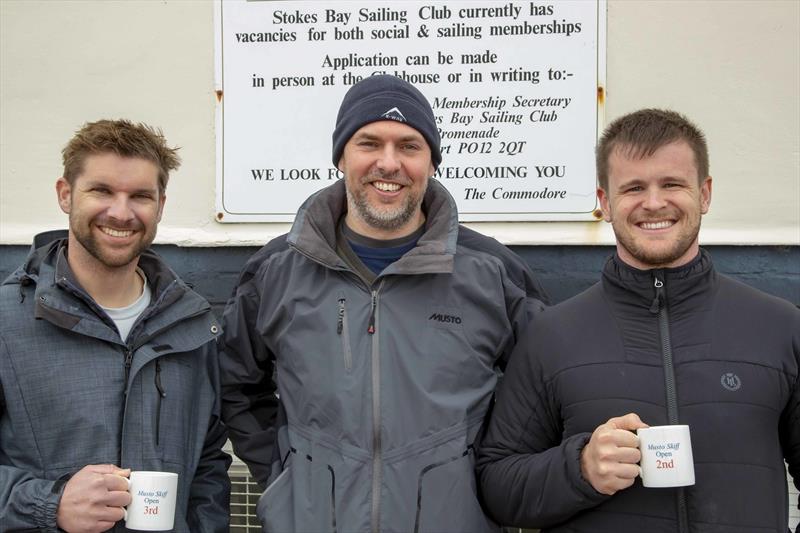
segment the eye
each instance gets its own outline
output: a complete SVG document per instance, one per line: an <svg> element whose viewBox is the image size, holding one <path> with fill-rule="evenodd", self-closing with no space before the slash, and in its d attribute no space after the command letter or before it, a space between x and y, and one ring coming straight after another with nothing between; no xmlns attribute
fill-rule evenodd
<svg viewBox="0 0 800 533"><path fill-rule="evenodd" d="M632 186L625 189L625 192L640 192L644 190L642 186L636 185L637 186Z"/></svg>
<svg viewBox="0 0 800 533"><path fill-rule="evenodd" d="M404 150L412 151L416 151L420 150L420 146L417 144L413 143L409 143L402 146Z"/></svg>

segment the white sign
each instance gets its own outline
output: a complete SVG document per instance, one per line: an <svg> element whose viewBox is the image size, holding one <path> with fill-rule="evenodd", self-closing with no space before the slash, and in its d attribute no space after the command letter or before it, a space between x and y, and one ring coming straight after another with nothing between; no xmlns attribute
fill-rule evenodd
<svg viewBox="0 0 800 533"><path fill-rule="evenodd" d="M594 150L603 108L605 57L605 0L513 1L262 1L224 0L216 4L218 114L217 119L217 219L224 222L288 222L307 196L342 177L331 161L331 138L340 101L350 86L367 76L386 73L405 78L423 92L431 103L442 135L443 162L435 175L457 200L461 221L590 220L596 208Z"/></svg>

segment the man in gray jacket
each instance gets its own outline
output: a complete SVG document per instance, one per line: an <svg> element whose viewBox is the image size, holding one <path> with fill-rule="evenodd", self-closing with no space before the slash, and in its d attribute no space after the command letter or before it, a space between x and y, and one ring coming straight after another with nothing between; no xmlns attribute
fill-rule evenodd
<svg viewBox="0 0 800 533"><path fill-rule="evenodd" d="M227 470L231 458L221 450L226 435L220 417L216 339L220 331L207 302L188 287L150 250L164 206L168 173L180 165L176 150L168 147L161 133L143 124L104 120L84 125L63 150L64 176L55 183L59 205L70 217L67 238L52 240L56 232L37 237L29 258L0 287L0 531L96 532L109 530L124 531L123 508L131 499L125 478L134 470L168 471L179 474L174 532L224 532L228 531L229 485Z"/></svg>
<svg viewBox="0 0 800 533"><path fill-rule="evenodd" d="M257 480L268 485L256 509L266 531L454 531L490 531L496 528L482 513L475 491L473 442L481 427L497 381L497 367L503 367L524 326L545 297L524 262L499 243L459 225L455 203L443 186L430 178L441 161L440 139L430 104L417 89L394 76L369 76L348 90L341 105L333 135L333 163L344 173L344 179L310 197L301 207L289 234L271 241L248 261L224 316L226 332L221 363L224 417L237 455L247 463Z"/></svg>

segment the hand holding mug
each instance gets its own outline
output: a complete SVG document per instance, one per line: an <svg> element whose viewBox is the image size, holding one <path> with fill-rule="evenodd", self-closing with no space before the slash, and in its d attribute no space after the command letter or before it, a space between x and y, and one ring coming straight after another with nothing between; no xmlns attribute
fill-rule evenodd
<svg viewBox="0 0 800 533"><path fill-rule="evenodd" d="M112 528L116 522L123 518L123 507L129 504L131 499L128 489L127 477L131 471L104 463L103 465L87 465L72 476L64 487L57 511L57 526L68 533L99 533Z"/></svg>
<svg viewBox="0 0 800 533"><path fill-rule="evenodd" d="M639 473L640 452L638 446L638 438L632 431L648 426L635 414L631 413L624 416L612 418L595 429L589 441L581 452L581 469L583 476L592 486L595 490L603 494L612 495L618 491L631 486Z"/></svg>

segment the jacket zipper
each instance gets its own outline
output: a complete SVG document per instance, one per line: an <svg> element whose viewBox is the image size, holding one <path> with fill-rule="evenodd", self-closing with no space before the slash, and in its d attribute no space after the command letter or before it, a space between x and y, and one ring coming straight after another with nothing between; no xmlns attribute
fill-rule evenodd
<svg viewBox="0 0 800 533"><path fill-rule="evenodd" d="M352 354L350 342L349 330L346 309L346 299L341 297L338 301L338 309L337 332L342 338L343 353L345 369L349 371L352 366Z"/></svg>
<svg viewBox="0 0 800 533"><path fill-rule="evenodd" d="M377 305L377 293L374 289L372 292L371 305L371 310L369 320L368 329L368 333L371 335L375 333L375 317Z"/></svg>
<svg viewBox="0 0 800 533"><path fill-rule="evenodd" d="M372 336L372 414L373 436L373 465L372 488L372 532L376 533L380 532L380 501L382 478L382 446L381 437L380 366L379 337L376 333L380 322L378 310L379 294L385 280L382 280L378 288L371 291L371 310L368 329L368 333Z"/></svg>
<svg viewBox="0 0 800 533"><path fill-rule="evenodd" d="M663 271L659 270L654 273L655 298L650 310L658 315L659 328L666 396L668 424L674 425L679 423L676 386L669 323L669 317L666 302ZM676 503L678 518L678 533L689 533L688 517L685 487L678 487L676 494Z"/></svg>
<svg viewBox="0 0 800 533"><path fill-rule="evenodd" d="M155 363L155 386L158 392L156 416L156 431L155 435L156 439L156 446L160 446L160 417L161 413L162 399L166 397L166 393L161 382L161 368L160 361L157 359Z"/></svg>
<svg viewBox="0 0 800 533"><path fill-rule="evenodd" d="M125 352L124 365L124 385L123 394L127 396L127 389L132 363L133 354L133 350L130 346L126 346Z"/></svg>
<svg viewBox="0 0 800 533"><path fill-rule="evenodd" d="M124 356L124 366L123 399L122 411L120 415L120 443L119 458L118 465L122 468L126 468L123 463L124 453L124 438L125 416L127 410L128 394L128 383L132 364L133 354L133 347L129 345L125 347Z"/></svg>

